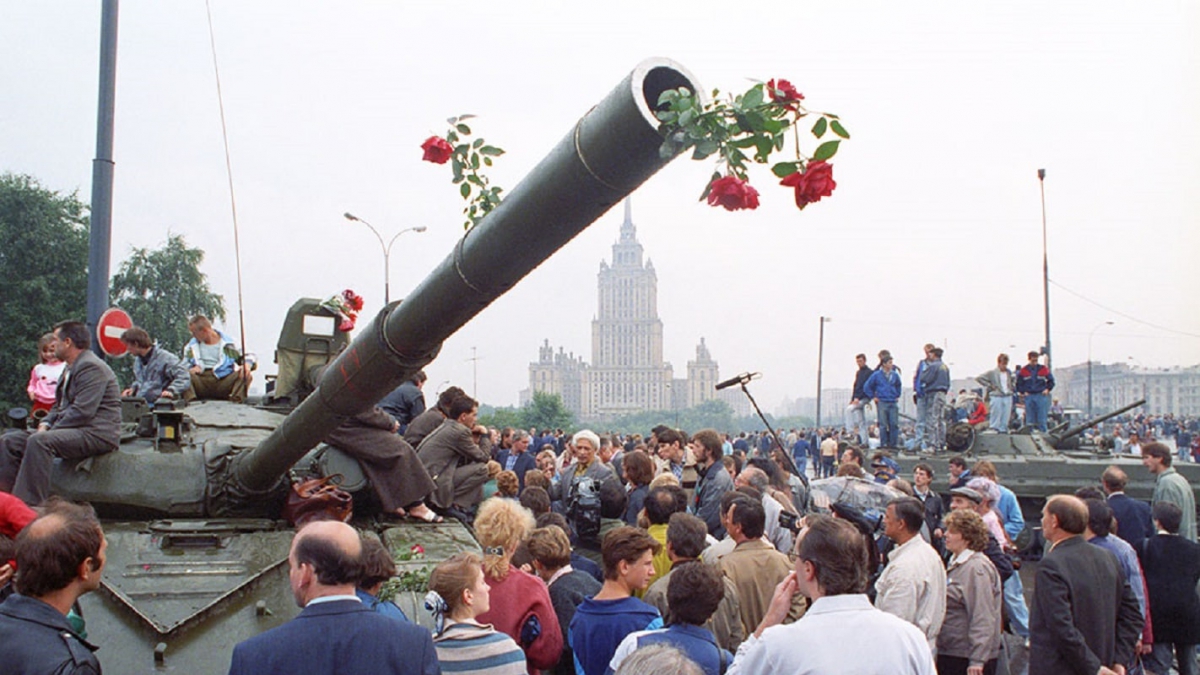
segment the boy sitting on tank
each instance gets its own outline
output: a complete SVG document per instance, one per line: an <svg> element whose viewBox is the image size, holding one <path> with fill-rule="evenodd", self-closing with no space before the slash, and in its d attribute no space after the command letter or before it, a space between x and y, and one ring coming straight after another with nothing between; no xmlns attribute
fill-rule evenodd
<svg viewBox="0 0 1200 675"><path fill-rule="evenodd" d="M244 401L251 379L252 365L246 362L233 340L213 327L210 320L202 315L196 315L189 320L188 327L193 337L184 348L184 362L189 369L193 398L205 400L228 400L239 403Z"/></svg>

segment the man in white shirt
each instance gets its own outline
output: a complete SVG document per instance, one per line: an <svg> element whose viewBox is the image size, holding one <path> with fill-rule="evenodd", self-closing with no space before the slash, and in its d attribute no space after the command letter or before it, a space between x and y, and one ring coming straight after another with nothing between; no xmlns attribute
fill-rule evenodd
<svg viewBox="0 0 1200 675"><path fill-rule="evenodd" d="M899 497L888 505L883 520L886 535L896 543L888 555L888 564L876 582L876 607L907 621L922 631L928 641L931 651L935 650L937 637L945 614L946 598L946 576L943 563L936 550L919 536L924 520L925 510L920 501L911 497Z"/></svg>
<svg viewBox="0 0 1200 675"><path fill-rule="evenodd" d="M755 631L741 646L729 671L729 675L799 675L827 673L853 673L860 675L934 675L935 666L925 635L911 624L872 607L864 592L867 583L868 555L863 537L849 522L820 515L808 516L808 526L798 534L798 556L795 569L777 587L767 612ZM793 624L781 625L797 592L811 599L812 603L804 617ZM837 637L848 635L869 635L869 649Z"/></svg>

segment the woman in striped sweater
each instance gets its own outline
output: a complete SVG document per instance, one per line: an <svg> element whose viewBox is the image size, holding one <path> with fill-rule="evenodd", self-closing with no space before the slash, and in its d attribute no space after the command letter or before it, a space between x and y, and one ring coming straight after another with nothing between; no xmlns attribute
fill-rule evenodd
<svg viewBox="0 0 1200 675"><path fill-rule="evenodd" d="M432 573L429 582L430 592L426 599L426 607L433 612L437 630L434 641L442 672L448 675L526 675L526 663L523 651L508 635L498 632L490 624L480 624L475 620L477 616L488 611L490 604L490 589L484 578L481 558L470 552L458 554L438 565Z"/></svg>

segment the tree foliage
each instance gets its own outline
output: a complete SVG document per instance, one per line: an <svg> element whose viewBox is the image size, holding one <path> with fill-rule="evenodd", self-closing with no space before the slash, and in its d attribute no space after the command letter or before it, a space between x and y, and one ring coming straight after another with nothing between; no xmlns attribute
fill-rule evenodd
<svg viewBox="0 0 1200 675"><path fill-rule="evenodd" d="M725 402L718 400L711 400L689 409L658 411L645 411L623 416L603 428L619 432L648 434L650 429L661 424L691 432L710 427L721 432L735 433L741 430L737 425L732 408Z"/></svg>
<svg viewBox="0 0 1200 675"><path fill-rule="evenodd" d="M506 407L500 408L492 408L488 406L481 406L480 423L490 427L499 428L510 427L524 429L535 427L539 429L555 429L574 430L576 423L573 414L566 407L559 395L542 392L535 392L532 399L525 405L519 408Z"/></svg>
<svg viewBox="0 0 1200 675"><path fill-rule="evenodd" d="M143 328L164 348L177 354L191 338L187 328L187 319L196 314L203 314L214 320L224 320L226 315L223 297L210 289L207 276L199 270L205 254L202 249L189 247L182 235L171 234L163 246L157 249L133 248L112 279L111 293L114 303L129 313L135 324Z"/></svg>
<svg viewBox="0 0 1200 675"><path fill-rule="evenodd" d="M38 362L37 339L59 321L72 319L83 321L86 317L86 272L88 253L88 225L87 208L74 193L65 195L42 186L31 176L6 173L0 175L0 331L0 403L6 408L16 405L28 405L26 389L31 368Z"/></svg>

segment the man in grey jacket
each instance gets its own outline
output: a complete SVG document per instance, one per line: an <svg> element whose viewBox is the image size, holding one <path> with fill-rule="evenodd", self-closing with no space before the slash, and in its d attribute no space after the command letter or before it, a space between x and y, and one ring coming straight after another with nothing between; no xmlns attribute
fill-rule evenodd
<svg viewBox="0 0 1200 675"><path fill-rule="evenodd" d="M919 376L921 395L925 401L924 438L930 448L936 451L944 450L946 429L945 418L946 396L950 386L950 374L949 369L942 360L943 350L937 346L929 350L930 358L926 363Z"/></svg>
<svg viewBox="0 0 1200 675"><path fill-rule="evenodd" d="M121 396L141 396L151 405L160 398L182 399L186 391L191 388L191 381L189 372L176 355L154 344L146 330L135 326L124 331L120 339L134 358L133 367L135 379L131 386L121 392Z"/></svg>
<svg viewBox="0 0 1200 675"><path fill-rule="evenodd" d="M1012 410L1014 378L1012 371L1008 368L1009 358L1007 354L1001 353L997 358L997 367L976 378L976 382L985 387L988 399L989 413L989 428L1000 433L1007 432Z"/></svg>
<svg viewBox="0 0 1200 675"><path fill-rule="evenodd" d="M55 404L35 432L13 431L0 439L0 490L8 491L32 506L40 505L49 495L50 474L54 458L79 459L114 451L119 445L121 417L119 388L113 371L90 350L90 336L87 327L79 322L69 321L55 325L55 356L68 364L63 377L59 379Z"/></svg>
<svg viewBox="0 0 1200 675"><path fill-rule="evenodd" d="M469 513L482 499L482 486L488 480L487 463L490 458L491 442L485 428L477 424L478 403L469 396L463 395L454 399L449 406L448 415L441 425L423 439L417 449L417 454L437 487L427 500L438 509L447 510L454 509L461 513Z"/></svg>

